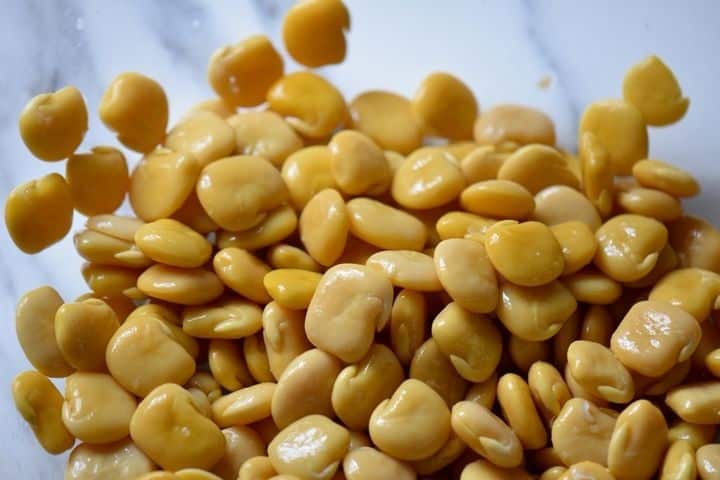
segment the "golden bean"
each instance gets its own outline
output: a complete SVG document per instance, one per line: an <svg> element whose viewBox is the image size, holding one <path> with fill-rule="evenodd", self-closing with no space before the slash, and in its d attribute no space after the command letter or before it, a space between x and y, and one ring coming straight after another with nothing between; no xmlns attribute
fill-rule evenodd
<svg viewBox="0 0 720 480"><path fill-rule="evenodd" d="M490 462L482 460L476 460L464 467L460 476L460 480L529 480L533 477L520 468L502 468Z"/></svg>
<svg viewBox="0 0 720 480"><path fill-rule="evenodd" d="M703 322L709 317L711 312L720 308L720 274L696 268L687 268L673 271L662 277L650 292L649 299L667 302L684 310L695 317L698 322Z"/></svg>
<svg viewBox="0 0 720 480"><path fill-rule="evenodd" d="M346 244L351 222L349 210L346 206L342 197L338 191L333 189L324 189L313 196L307 203L300 216L299 224L300 238L303 244L314 260L325 266L330 266L341 256Z"/></svg>
<svg viewBox="0 0 720 480"><path fill-rule="evenodd" d="M127 163L125 157L120 150L112 147L98 146L91 149L90 153L80 154L74 154L69 157L66 166L66 176L72 197L75 209L86 216L112 213L121 206L129 187L129 179Z"/></svg>
<svg viewBox="0 0 720 480"><path fill-rule="evenodd" d="M292 310L282 307L275 302L269 302L263 312L263 335L270 368L275 378L280 378L287 366L295 358L312 347L305 334L304 326L305 316L303 311Z"/></svg>
<svg viewBox="0 0 720 480"><path fill-rule="evenodd" d="M243 300L229 297L213 303L200 306L188 307L183 310L182 319L182 327L185 332L197 338L209 338L236 339L246 337L254 334L262 329L262 311L256 304Z"/></svg>
<svg viewBox="0 0 720 480"><path fill-rule="evenodd" d="M474 124L474 135L475 141L481 144L498 144L504 142L515 142L521 145L534 144L545 144L551 146L555 145L555 129L552 120L543 112L526 106L507 104L501 104L495 106L480 116Z"/></svg>
<svg viewBox="0 0 720 480"><path fill-rule="evenodd" d="M622 191L617 194L617 204L624 212L647 216L663 222L670 222L676 220L682 216L682 207L678 199L662 191L644 188L632 188L626 191Z"/></svg>
<svg viewBox="0 0 720 480"><path fill-rule="evenodd" d="M607 466L607 455L611 437L616 421L615 417L586 399L574 398L567 401L552 425L552 444L558 455L567 466L584 461L591 461L603 466Z"/></svg>
<svg viewBox="0 0 720 480"><path fill-rule="evenodd" d="M297 4L290 8L284 17L282 31L283 41L288 52L293 59L304 66L313 68L331 64L338 64L344 60L346 52L346 44L345 33L350 27L350 17L346 6L339 0L309 0Z"/></svg>
<svg viewBox="0 0 720 480"><path fill-rule="evenodd" d="M362 430L368 427L372 412L382 400L389 398L404 379L404 373L401 365L391 350L381 344L374 344L366 355L361 360L342 369L335 380L332 390L331 400L334 411L347 427Z"/></svg>
<svg viewBox="0 0 720 480"><path fill-rule="evenodd" d="M648 139L647 128L642 114L634 105L622 100L602 100L592 103L586 107L580 120L578 135L580 142L584 133L589 132L594 134L599 144L607 150L610 162L616 175L627 175L631 173L632 167L636 162L646 157L648 150Z"/></svg>
<svg viewBox="0 0 720 480"><path fill-rule="evenodd" d="M701 370L705 368L705 361L707 357L712 351L720 346L720 328L718 328L718 315L715 315L700 324L702 333L700 340L697 347L693 353L691 358L693 368L696 370Z"/></svg>
<svg viewBox="0 0 720 480"><path fill-rule="evenodd" d="M203 169L197 182L197 194L201 204L211 218L224 229L234 231L247 230L259 224L265 219L269 212L279 206L287 199L288 193L279 173L270 162L261 157L248 155L237 155L212 162Z"/></svg>
<svg viewBox="0 0 720 480"><path fill-rule="evenodd" d="M239 471L245 462L250 459L265 454L265 445L260 437L255 431L248 427L242 426L234 426L229 428L225 428L221 431L225 437L225 454L220 460L212 469L213 473L224 480L238 480ZM205 480L202 477L195 480ZM212 480L209 476L207 480Z"/></svg>
<svg viewBox="0 0 720 480"><path fill-rule="evenodd" d="M677 415L683 420L687 422L699 424L711 424L715 425L720 424L720 382L716 381L707 381L709 382L691 383L681 385L669 391L665 397L665 402L673 411Z"/></svg>
<svg viewBox="0 0 720 480"><path fill-rule="evenodd" d="M242 111L228 118L227 122L234 131L234 140L238 154L263 157L277 167L283 165L286 159L303 147L303 141L288 123L279 114L269 111Z"/></svg>
<svg viewBox="0 0 720 480"><path fill-rule="evenodd" d="M281 169L281 175L288 189L292 202L296 209L301 210L316 193L328 188L338 188L331 170L331 153L329 147L322 145L317 145L303 148L288 156Z"/></svg>
<svg viewBox="0 0 720 480"><path fill-rule="evenodd" d="M702 480L717 480L720 476L720 445L716 444L709 444L697 449L696 456L697 469Z"/></svg>
<svg viewBox="0 0 720 480"><path fill-rule="evenodd" d="M547 434L539 414L533 403L532 395L527 383L519 375L508 373L499 378L497 389L497 398L508 426L515 432L524 449L540 449L547 443Z"/></svg>
<svg viewBox="0 0 720 480"><path fill-rule="evenodd" d="M534 220L544 223L549 226L576 221L585 223L593 233L599 228L602 222L597 210L589 200L578 191L563 185L549 186L535 195L535 209L531 217Z"/></svg>
<svg viewBox="0 0 720 480"><path fill-rule="evenodd" d="M208 362L209 368L213 376L223 388L232 392L253 384L254 380L250 374L247 367L240 344L231 340L217 339L212 339L208 346Z"/></svg>
<svg viewBox="0 0 720 480"><path fill-rule="evenodd" d="M210 373L204 372L196 372L186 383L185 388L190 389L197 389L204 393L210 402L213 402L222 395L221 388L219 384Z"/></svg>
<svg viewBox="0 0 720 480"><path fill-rule="evenodd" d="M506 282L500 285L500 300L496 312L503 325L515 335L525 340L532 341L542 341L554 336L577 308L577 302L571 293L560 282L555 281L539 287L522 287Z"/></svg>
<svg viewBox="0 0 720 480"><path fill-rule="evenodd" d="M27 147L35 157L47 161L55 161L62 160L72 155L81 143L88 128L88 117L86 105L81 93L78 89L72 86L66 86L54 92L40 94L34 97L26 104L21 113L18 121L21 138Z"/></svg>
<svg viewBox="0 0 720 480"><path fill-rule="evenodd" d="M543 341L528 341L514 335L510 335L507 344L507 352L515 367L523 373L527 373L531 365L539 361L549 361L551 354L551 346L549 342Z"/></svg>
<svg viewBox="0 0 720 480"><path fill-rule="evenodd" d="M554 185L565 185L577 190L580 185L578 179L569 168L567 162L559 152L553 148L545 145L534 144L522 147L510 154L498 171L497 179L513 181L521 185L534 195L545 188Z"/></svg>
<svg viewBox="0 0 720 480"><path fill-rule="evenodd" d="M656 220L639 215L629 214L622 214L608 220L595 233L599 246L595 256L595 265L602 271L614 280L622 282L629 282L637 280L648 274L653 268L657 262L660 252L667 242L668 232L665 226Z"/></svg>
<svg viewBox="0 0 720 480"><path fill-rule="evenodd" d="M215 232L219 227L208 215L201 204L194 190L188 196L183 204L172 216L176 220L186 225L201 234L207 234L211 232Z"/></svg>
<svg viewBox="0 0 720 480"><path fill-rule="evenodd" d="M520 184L505 180L487 180L470 185L464 189L460 196L460 203L465 210L480 215L504 219L512 219L521 220L526 218L533 212L535 205L533 196Z"/></svg>
<svg viewBox="0 0 720 480"><path fill-rule="evenodd" d="M233 247L254 250L260 249L271 245L284 239L293 233L297 227L298 221L297 215L293 209L287 205L282 205L268 212L264 218L256 225L246 230L233 232L223 230L218 233L217 240L218 247L223 248Z"/></svg>
<svg viewBox="0 0 720 480"><path fill-rule="evenodd" d="M291 475L296 475L301 478L311 478L319 480L328 480L334 475L347 451L350 440L350 433L344 428L322 415L309 415L300 419L283 429L273 440L268 447L268 454L273 467L280 473Z"/></svg>
<svg viewBox="0 0 720 480"><path fill-rule="evenodd" d="M682 441L686 442L691 448L695 450L708 443L711 443L715 437L716 429L716 425L704 425L685 422L679 419L671 427L668 432L668 439L670 443L674 443Z"/></svg>
<svg viewBox="0 0 720 480"><path fill-rule="evenodd" d="M200 267L207 262L212 251L212 245L201 235L176 220L168 219L160 219L142 226L137 230L134 236L135 243L142 252L157 262L172 266L190 268Z"/></svg>
<svg viewBox="0 0 720 480"><path fill-rule="evenodd" d="M720 348L717 348L705 357L705 365L708 371L713 375L718 378L720 378Z"/></svg>
<svg viewBox="0 0 720 480"><path fill-rule="evenodd" d="M362 447L348 453L343 460L343 470L348 480L360 480L370 478L381 480L416 480L416 474L410 466L400 462L392 457L381 452L371 447Z"/></svg>
<svg viewBox="0 0 720 480"><path fill-rule="evenodd" d="M468 86L456 77L445 72L434 72L423 79L412 100L412 106L414 113L429 133L453 140L464 140L471 139L473 135L473 128L479 109L475 96Z"/></svg>
<svg viewBox="0 0 720 480"><path fill-rule="evenodd" d="M268 356L262 335L262 331L245 337L243 341L243 351L245 362L253 379L260 383L267 382L273 382L276 380L270 369Z"/></svg>
<svg viewBox="0 0 720 480"><path fill-rule="evenodd" d="M420 147L422 143L422 130L418 120L413 112L410 101L404 97L388 91L372 90L360 94L351 101L349 108L353 127L371 138L382 148L406 155Z"/></svg>
<svg viewBox="0 0 720 480"><path fill-rule="evenodd" d="M78 254L86 260L98 264L119 266L131 268L144 268L149 266L154 262L148 257L131 241L127 241L114 237L110 235L92 230L84 230L74 234L73 241Z"/></svg>
<svg viewBox="0 0 720 480"><path fill-rule="evenodd" d="M673 196L680 197L688 197L696 195L700 192L700 188L696 180L688 173L679 168L662 161L646 159L638 162L633 166L632 173L640 185L659 190Z"/></svg>
<svg viewBox="0 0 720 480"><path fill-rule="evenodd" d="M184 384L195 372L195 360L198 350L196 342L178 327L154 311L137 309L117 330L107 345L105 356L108 369L116 381L128 391L138 396L143 397L156 387L164 383Z"/></svg>
<svg viewBox="0 0 720 480"><path fill-rule="evenodd" d="M30 362L39 372L50 377L66 377L75 370L65 359L56 339L55 328L55 315L58 309L63 305L63 301L57 291L48 286L43 286L26 293L19 299L16 310L15 324L17 337L23 351Z"/></svg>
<svg viewBox="0 0 720 480"><path fill-rule="evenodd" d="M704 220L690 216L685 216L668 225L670 243L677 254L682 267L696 267L720 273L720 231Z"/></svg>
<svg viewBox="0 0 720 480"><path fill-rule="evenodd" d="M425 147L414 151L404 160L395 173L392 185L392 197L400 205L407 208L425 210L445 205L453 201L462 191L465 187L465 180L462 172L455 157L439 148L435 147Z"/></svg>
<svg viewBox="0 0 720 480"><path fill-rule="evenodd" d="M616 327L616 323L609 313L607 308L601 305L590 305L586 311L580 329L580 339L597 343L606 346L610 346L610 339L613 332Z"/></svg>
<svg viewBox="0 0 720 480"><path fill-rule="evenodd" d="M629 69L623 81L623 96L626 101L634 105L642 114L649 125L658 126L668 125L676 122L684 116L689 106L690 100L686 97L682 97L682 92L677 80L668 66L657 56L651 55Z"/></svg>
<svg viewBox="0 0 720 480"><path fill-rule="evenodd" d="M55 334L58 346L66 361L76 369L84 371L101 371L105 369L105 351L109 341L120 325L118 318L114 311L100 299L89 299L76 303L66 303L57 310L55 317Z"/></svg>
<svg viewBox="0 0 720 480"><path fill-rule="evenodd" d="M119 141L128 148L141 153L147 153L163 141L168 121L168 101L163 89L155 80L140 74L132 72L125 72L115 77L104 93L100 101L99 110L100 118L107 128L116 133Z"/></svg>
<svg viewBox="0 0 720 480"><path fill-rule="evenodd" d="M590 341L579 340L572 343L569 348L567 354L568 367L573 379L585 390L593 395L614 403L627 403L634 397L635 391L632 377L629 372L607 347Z"/></svg>
<svg viewBox="0 0 720 480"><path fill-rule="evenodd" d="M629 479L650 479L660 466L667 446L667 424L661 411L647 400L638 400L629 405L617 418L608 448L608 466L610 471L618 480Z"/></svg>
<svg viewBox="0 0 720 480"><path fill-rule="evenodd" d="M457 371L448 357L440 349L437 342L431 337L416 349L410 363L409 378L420 380L434 390L445 402L450 407L459 401L463 399L468 388L468 383Z"/></svg>
<svg viewBox="0 0 720 480"><path fill-rule="evenodd" d="M260 383L258 384L242 388L231 393L220 397L212 403L212 417L217 424L222 428L224 427L245 425L270 417L271 413L271 401L276 388L276 383Z"/></svg>
<svg viewBox="0 0 720 480"><path fill-rule="evenodd" d="M137 288L146 295L166 301L184 305L200 305L211 301L217 298L223 293L224 287L222 283L214 273L201 268L179 268L160 264L156 264L143 272L137 279Z"/></svg>
<svg viewBox="0 0 720 480"><path fill-rule="evenodd" d="M300 248L287 244L276 244L269 249L266 258L269 265L276 269L299 269L314 272L321 272L322 268L308 253Z"/></svg>
<svg viewBox="0 0 720 480"><path fill-rule="evenodd" d="M411 290L403 289L396 296L392 305L390 321L390 332L392 349L402 365L408 366L414 354L424 341L427 318L427 306L423 294Z"/></svg>
<svg viewBox="0 0 720 480"><path fill-rule="evenodd" d="M75 439L68 431L62 421L61 413L63 398L61 394L48 378L35 371L25 371L16 376L12 383L12 394L16 408L31 428L41 446L49 453L56 455L61 453L72 447Z"/></svg>
<svg viewBox="0 0 720 480"><path fill-rule="evenodd" d="M266 99L270 109L284 117L287 123L304 136L313 139L323 139L345 123L348 117L348 110L341 92L325 79L309 71L301 71L288 74L278 80L269 90Z"/></svg>
<svg viewBox="0 0 720 480"><path fill-rule="evenodd" d="M246 250L233 247L223 249L216 253L213 259L213 266L217 275L224 284L236 292L257 303L264 304L269 302L271 298L263 284L263 278L270 271L269 267Z"/></svg>
<svg viewBox="0 0 720 480"><path fill-rule="evenodd" d="M611 341L611 349L620 361L627 367L643 375L655 378L664 374L676 364L688 360L700 341L701 331L697 321L686 312L668 303L657 301L643 301L635 304L627 313L613 334Z"/></svg>
<svg viewBox="0 0 720 480"><path fill-rule="evenodd" d="M213 161L232 155L236 147L235 133L230 125L221 116L209 111L197 111L188 115L170 130L165 138L164 145L173 151L183 153L190 153L195 157L202 168Z"/></svg>
<svg viewBox="0 0 720 480"><path fill-rule="evenodd" d="M499 362L502 350L502 341L500 333L490 318L483 315L469 312L454 302L446 306L435 318L432 323L432 336L443 353L448 356L454 367L463 378L473 382L481 382L487 379L493 373Z"/></svg>
<svg viewBox="0 0 720 480"><path fill-rule="evenodd" d="M111 444L103 445L95 445L84 443L77 445L70 454L65 469L64 480L92 480L99 477L120 480L136 480L140 478L155 480L167 480L167 477L150 476L155 467L153 462L131 439L127 438Z"/></svg>
<svg viewBox="0 0 720 480"><path fill-rule="evenodd" d="M277 387L272 397L271 411L274 422L281 429L308 415L316 414L333 417L333 409L331 398L334 383L342 368L342 364L336 357L317 349L313 349L302 353L289 363L278 380Z"/></svg>
<svg viewBox="0 0 720 480"><path fill-rule="evenodd" d="M439 472L460 458L462 454L466 451L466 446L460 438L451 432L450 437L443 447L430 457L421 460L408 462L414 471L421 475L430 475Z"/></svg>
<svg viewBox="0 0 720 480"><path fill-rule="evenodd" d="M427 239L427 230L424 224L411 214L395 208L378 201L367 198L356 198L346 204L350 221L350 232L355 236L364 241L383 249L392 250L421 250Z"/></svg>
<svg viewBox="0 0 720 480"><path fill-rule="evenodd" d="M362 133L351 130L344 130L335 134L331 139L328 145L331 153L331 170L336 183L342 192L349 195L379 195L385 192L389 187L392 175L383 151L367 136Z"/></svg>
<svg viewBox="0 0 720 480"><path fill-rule="evenodd" d="M600 214L604 217L610 215L613 205L613 190L614 168L607 149L603 146L595 133L588 131L581 134L579 149L584 193Z"/></svg>
<svg viewBox="0 0 720 480"><path fill-rule="evenodd" d="M221 98L212 98L200 102L194 105L188 113L203 112L203 111L213 113L224 119L226 119L236 113L235 107Z"/></svg>
<svg viewBox="0 0 720 480"><path fill-rule="evenodd" d="M61 240L71 229L73 214L73 201L70 187L63 177L56 173L52 173L37 179L19 185L10 192L6 201L4 214L6 226L11 238L17 247L24 252L30 254L36 253Z"/></svg>
<svg viewBox="0 0 720 480"><path fill-rule="evenodd" d="M546 362L540 361L534 363L530 368L528 372L528 385L531 393L539 412L543 417L547 423L551 425L554 420L560 413L565 403L571 398L571 394L562 376L554 366Z"/></svg>
<svg viewBox="0 0 720 480"><path fill-rule="evenodd" d="M565 367L564 376L565 381L573 397L584 399L589 401L602 408L608 407L609 403L603 398L586 389L571 375L569 362Z"/></svg>
<svg viewBox="0 0 720 480"><path fill-rule="evenodd" d="M453 432L474 451L494 464L501 467L510 468L520 465L523 459L523 449L518 438L511 428L486 408L476 403L467 401L460 401L453 406L451 419Z"/></svg>
<svg viewBox="0 0 720 480"><path fill-rule="evenodd" d="M592 232L585 222L577 221L569 221L551 225L550 230L560 245L564 261L564 266L562 275L571 275L577 272L592 261L597 249L597 242Z"/></svg>
<svg viewBox="0 0 720 480"><path fill-rule="evenodd" d="M276 50L268 38L263 35L252 35L233 45L224 46L215 51L210 58L207 71L208 80L215 93L230 105L245 107L258 105L264 102L267 92L273 83L282 76L284 69L282 57Z"/></svg>
<svg viewBox="0 0 720 480"><path fill-rule="evenodd" d="M695 480L697 477L697 472L695 454L695 449L686 441L677 441L671 444L665 456L659 478L661 480Z"/></svg>
<svg viewBox="0 0 720 480"><path fill-rule="evenodd" d="M419 380L407 379L399 386L390 399L383 400L373 412L370 421L369 430L372 441L381 451L401 460L418 460L429 457L443 447L450 435L450 411L441 397L431 388Z"/></svg>
<svg viewBox="0 0 720 480"><path fill-rule="evenodd" d="M287 308L299 310L307 308L318 284L322 276L321 274L304 270L290 269L277 269L266 274L263 280L264 285L272 298L280 305Z"/></svg>
<svg viewBox="0 0 720 480"><path fill-rule="evenodd" d="M443 240L454 238L469 238L474 235L478 235L483 236L490 227L498 221L483 217L460 211L452 211L445 214L437 220L435 227L440 239Z"/></svg>
<svg viewBox="0 0 720 480"><path fill-rule="evenodd" d="M255 456L244 462L239 471L238 480L268 480L277 473L274 468L269 458L265 456Z"/></svg>
<svg viewBox="0 0 720 480"><path fill-rule="evenodd" d="M460 162L461 168L468 184L483 181L496 179L500 168L509 154L494 145L484 145L474 149L463 157Z"/></svg>
<svg viewBox="0 0 720 480"><path fill-rule="evenodd" d="M619 298L622 293L622 289L621 285L610 278L596 271L590 269L586 269L563 278L563 283L575 297L577 301L590 304L605 305L613 303Z"/></svg>
<svg viewBox="0 0 720 480"><path fill-rule="evenodd" d="M422 253L410 250L389 250L379 252L370 256L366 263L367 267L385 275L393 285L402 288L406 288L417 291L438 291L443 289L439 281L432 258Z"/></svg>
<svg viewBox="0 0 720 480"><path fill-rule="evenodd" d="M315 346L335 355L344 361L350 363L360 360L367 352L371 346L375 331L381 331L389 320L393 297L392 284L385 276L367 267L349 264L338 264L326 271L316 289L307 311L305 323L305 330L308 338Z"/></svg>
<svg viewBox="0 0 720 480"><path fill-rule="evenodd" d="M208 469L218 462L225 452L225 438L219 428L199 411L193 401L191 394L178 385L164 384L151 391L142 401L133 415L130 425L131 438L150 458L164 468L170 470L176 470L192 467ZM167 448L170 444L174 448Z"/></svg>
<svg viewBox="0 0 720 480"><path fill-rule="evenodd" d="M128 435L130 420L137 406L137 402L135 398L121 387L110 375L99 373L76 372L67 378L65 388L65 400L62 406L62 419L65 426L72 435L84 442L95 444L106 444L122 439Z"/></svg>

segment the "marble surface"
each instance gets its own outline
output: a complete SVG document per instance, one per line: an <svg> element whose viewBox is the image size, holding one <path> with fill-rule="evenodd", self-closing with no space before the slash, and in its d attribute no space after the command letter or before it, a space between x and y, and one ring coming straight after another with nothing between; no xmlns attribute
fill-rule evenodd
<svg viewBox="0 0 720 480"><path fill-rule="evenodd" d="M671 64L692 104L683 122L670 128L651 130L651 156L683 165L701 179L704 195L685 203L688 211L701 213L720 225L720 137L717 133L720 73L720 3L713 0L680 2L649 0L590 2L566 0L511 1L455 0L347 0L353 18L346 63L322 70L350 98L364 89L387 88L410 96L424 75L433 70L446 70L460 76L474 89L482 108L507 101L529 104L548 112L556 122L560 145L574 149L576 122L585 105L595 99L619 95L622 76L629 65L654 52ZM291 2L283 0L139 0L119 2L112 0L5 0L0 18L0 172L0 197L4 198L15 184L54 171L63 172L63 163L46 163L33 159L18 138L16 118L25 102L33 95L73 83L83 91L91 111L90 130L81 149L101 143L116 143L95 115L102 90L117 73L130 69L142 72L162 82L171 100L171 118L176 119L192 104L213 95L205 80L206 61L215 48L261 31L278 40L282 13ZM0 339L0 446L0 473L19 479L59 479L66 456L49 457L36 445L32 435L13 408L8 386L16 373L29 366L17 344L13 330L15 300L25 291L43 284L53 284L67 300L86 291L78 270L80 263L69 238L36 256L23 255L13 246L4 228L0 228L0 316L4 329ZM78 214L74 228L79 228L83 220ZM136 153L127 157L136 162ZM549 80L549 88L539 86Z"/></svg>

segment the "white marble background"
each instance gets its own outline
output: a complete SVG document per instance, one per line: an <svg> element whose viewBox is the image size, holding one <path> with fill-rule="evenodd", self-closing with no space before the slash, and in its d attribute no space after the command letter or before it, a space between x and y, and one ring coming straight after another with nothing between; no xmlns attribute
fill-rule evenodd
<svg viewBox="0 0 720 480"><path fill-rule="evenodd" d="M367 88L387 88L410 96L423 76L434 69L456 73L473 88L482 107L508 101L530 104L546 111L555 119L561 145L574 148L576 123L584 105L597 98L618 96L625 69L651 52L660 55L673 68L692 103L686 118L675 127L651 130L651 156L680 164L700 177L705 194L687 203L687 210L703 214L720 225L720 92L720 2L712 0L681 1L635 0L589 1L561 0L346 0L352 16L348 58L344 65L327 68L322 71L350 97ZM32 157L18 138L16 119L26 100L37 94L72 83L83 91L91 112L90 129L82 148L114 141L95 115L102 90L117 73L131 69L150 75L164 85L171 101L171 117L176 120L190 105L213 94L205 81L206 62L213 49L260 31L278 40L282 13L292 0L56 0L3 0L0 17L0 196L4 199L15 184L64 168L63 163L45 163ZM41 284L53 284L68 300L85 291L70 238L36 256L23 255L13 246L4 228L0 228L0 398L0 473L15 479L60 479L65 456L52 458L42 451L13 408L9 384L16 373L29 366L17 344L13 327L15 302L22 293ZM543 77L551 78L551 87L542 90L538 84ZM82 224L82 217L76 216L76 229Z"/></svg>

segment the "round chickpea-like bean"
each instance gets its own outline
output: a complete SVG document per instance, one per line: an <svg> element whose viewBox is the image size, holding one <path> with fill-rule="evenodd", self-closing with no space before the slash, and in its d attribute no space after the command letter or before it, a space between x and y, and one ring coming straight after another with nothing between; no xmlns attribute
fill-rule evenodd
<svg viewBox="0 0 720 480"><path fill-rule="evenodd" d="M447 305L435 318L432 323L432 337L442 352L447 355L455 368L462 377L473 382L481 382L488 379L499 363L502 351L502 339L499 331L490 318L485 315L469 312L454 302Z"/></svg>
<svg viewBox="0 0 720 480"><path fill-rule="evenodd" d="M434 339L430 338L420 345L414 353L410 365L409 378L420 380L440 395L449 407L463 399L468 389L468 382L458 372L453 365L448 356L443 353Z"/></svg>
<svg viewBox="0 0 720 480"><path fill-rule="evenodd" d="M346 453L350 442L350 434L345 428L333 422L327 417L320 415L309 415L294 422L279 432L267 448L270 461L277 472L288 475L296 475L300 478L311 478L319 480L330 480L341 465L342 460Z"/></svg>
<svg viewBox="0 0 720 480"><path fill-rule="evenodd" d="M579 180L570 169L564 157L555 149L546 145L533 144L522 147L510 154L499 169L497 176L499 180L513 181L521 185L534 195L545 188L556 185L564 185L577 190L580 186Z"/></svg>
<svg viewBox="0 0 720 480"><path fill-rule="evenodd" d="M127 438L110 444L98 445L83 443L76 446L70 454L66 465L64 479L69 480L91 480L97 478L98 474L119 480L136 480L140 478L155 480L168 480L167 477L150 476L155 468L155 463L131 439Z"/></svg>
<svg viewBox="0 0 720 480"><path fill-rule="evenodd" d="M427 228L418 218L402 210L397 209L376 200L365 198L355 198L346 204L350 222L350 232L356 237L370 244L382 249L395 250L421 250L424 246L428 237Z"/></svg>
<svg viewBox="0 0 720 480"><path fill-rule="evenodd" d="M313 68L340 63L344 60L346 52L346 44L345 33L350 27L350 14L341 0L309 0L297 4L290 8L284 17L282 31L283 41L288 52L293 59L304 66Z"/></svg>
<svg viewBox="0 0 720 480"><path fill-rule="evenodd" d="M329 266L339 259L345 248L351 224L351 216L350 211L339 192L333 189L324 189L308 200L300 216L299 225L301 242L315 261L324 266Z"/></svg>
<svg viewBox="0 0 720 480"><path fill-rule="evenodd" d="M455 76L444 72L434 72L423 79L414 96L412 103L413 111L427 132L453 140L464 140L471 139L473 134L473 128L479 109L475 96L468 86Z"/></svg>
<svg viewBox="0 0 720 480"><path fill-rule="evenodd" d="M371 346L375 331L381 331L389 320L393 297L392 285L386 277L372 269L360 265L346 264L339 264L327 270L318 284L307 311L305 322L305 331L309 340L317 347L339 357L343 361L351 363L360 360L367 352Z"/></svg>
<svg viewBox="0 0 720 480"><path fill-rule="evenodd" d="M215 51L210 58L207 71L208 81L213 89L225 102L235 107L247 107L261 104L265 99L267 92L274 82L283 75L284 67L282 58L267 37L263 35L253 35L236 44L224 46Z"/></svg>
<svg viewBox="0 0 720 480"><path fill-rule="evenodd" d="M675 441L670 446L665 454L659 478L661 480L695 480L697 477L697 471L695 455L695 449L686 441Z"/></svg>
<svg viewBox="0 0 720 480"><path fill-rule="evenodd" d="M636 162L646 157L648 150L648 136L646 124L642 114L635 106L623 100L601 100L590 104L584 111L579 124L578 135L580 143L584 133L590 132L595 135L599 144L607 150L610 162L616 175L627 175L631 173L632 167Z"/></svg>
<svg viewBox="0 0 720 480"><path fill-rule="evenodd" d="M650 479L660 466L667 446L667 433L668 429L664 416L658 408L648 401L643 399L634 402L626 407L617 418L608 449L608 467L611 473L619 480L628 479Z"/></svg>
<svg viewBox="0 0 720 480"><path fill-rule="evenodd" d="M497 144L510 141L521 145L536 144L543 144L554 146L556 137L554 124L546 114L530 107L510 104L501 104L495 106L483 114L479 116L474 126L474 140L481 144Z"/></svg>
<svg viewBox="0 0 720 480"><path fill-rule="evenodd" d="M567 466L584 461L591 461L603 466L607 466L607 458L609 445L616 421L615 416L599 408L587 399L574 398L567 401L552 425L552 444L558 455Z"/></svg>
<svg viewBox="0 0 720 480"><path fill-rule="evenodd" d="M314 73L307 71L301 71L288 74L281 78L272 86L268 92L266 100L270 109L284 117L287 122L303 136L313 139L323 139L345 123L349 115L345 101L340 91L326 80Z"/></svg>
<svg viewBox="0 0 720 480"><path fill-rule="evenodd" d="M208 469L218 462L225 452L225 437L217 426L197 409L191 394L178 385L168 383L159 386L150 392L139 405L130 422L130 435L134 442L155 462L166 469L171 470L194 467ZM174 448L167 448L170 444Z"/></svg>
<svg viewBox="0 0 720 480"><path fill-rule="evenodd" d="M11 238L16 246L25 253L30 254L37 253L58 242L68 233L72 225L73 213L73 200L70 186L61 175L53 173L19 185L10 192L5 204L4 215L6 226Z"/></svg>
<svg viewBox="0 0 720 480"><path fill-rule="evenodd" d="M125 72L115 77L102 96L99 107L99 116L103 123L112 131L116 133L119 141L128 148L141 153L149 152L164 140L168 119L168 100L162 87L154 80L146 76L132 72Z"/></svg>
<svg viewBox="0 0 720 480"><path fill-rule="evenodd" d="M169 131L164 141L164 145L174 152L189 153L195 157L202 168L213 161L232 155L236 147L235 132L226 120L218 114L208 111L194 111L183 119Z"/></svg>
<svg viewBox="0 0 720 480"><path fill-rule="evenodd" d="M651 55L629 69L623 81L623 96L626 101L634 105L642 114L648 124L655 126L663 126L677 122L685 115L690 103L688 97L683 97L680 86L672 71L662 60L655 55Z"/></svg>
<svg viewBox="0 0 720 480"><path fill-rule="evenodd" d="M450 412L442 397L426 384L418 380L408 379L398 386L392 397L383 401L375 408L370 419L369 431L372 441L382 451L400 460L419 460L430 456L443 447L450 435Z"/></svg>
<svg viewBox="0 0 720 480"><path fill-rule="evenodd" d="M586 196L574 189L564 185L554 185L543 189L535 195L535 207L531 219L544 223L549 226L570 222L578 221L586 224L593 233L601 226L602 222L598 211Z"/></svg>
<svg viewBox="0 0 720 480"><path fill-rule="evenodd" d="M61 412L63 401L62 395L48 378L35 371L25 371L16 376L12 383L12 395L17 410L31 428L41 446L49 453L56 455L68 450L73 446L75 439L68 431L63 422Z"/></svg>
<svg viewBox="0 0 720 480"><path fill-rule="evenodd" d="M279 167L295 152L303 148L303 141L283 117L274 112L253 110L249 111L242 111L228 118L227 122L234 131L235 148L239 154L262 157L271 162L274 166Z"/></svg>
<svg viewBox="0 0 720 480"><path fill-rule="evenodd" d="M331 398L333 410L348 428L364 429L368 426L372 412L382 400L390 397L404 379L403 369L395 355L390 349L381 344L374 344L365 357L341 370L334 381Z"/></svg>
<svg viewBox="0 0 720 480"><path fill-rule="evenodd" d="M423 134L420 124L413 111L409 100L395 93L379 90L372 90L360 94L351 101L349 108L353 127L373 139L381 148L407 155L421 146Z"/></svg>
<svg viewBox="0 0 720 480"><path fill-rule="evenodd" d="M668 303L659 301L643 301L635 304L627 313L612 335L611 348L616 357L627 367L643 375L655 378L667 373L675 364L688 360L697 347L701 336L701 330L697 320L683 310Z"/></svg>

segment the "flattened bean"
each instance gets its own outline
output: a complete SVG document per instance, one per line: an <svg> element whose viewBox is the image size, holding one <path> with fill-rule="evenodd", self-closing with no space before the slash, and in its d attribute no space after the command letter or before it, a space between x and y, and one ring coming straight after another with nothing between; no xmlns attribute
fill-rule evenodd
<svg viewBox="0 0 720 480"><path fill-rule="evenodd" d="M496 144L508 141L516 142L521 145L534 144L545 144L551 146L555 145L555 129L552 120L544 113L531 107L509 104L501 104L495 106L483 114L479 116L474 126L474 140L481 144Z"/></svg>
<svg viewBox="0 0 720 480"><path fill-rule="evenodd" d="M690 101L687 97L683 97L680 86L672 71L662 60L655 55L651 55L629 69L623 81L623 96L625 100L638 108L649 125L658 126L668 125L676 122L684 116L689 106Z"/></svg>
<svg viewBox="0 0 720 480"><path fill-rule="evenodd" d="M424 210L446 205L455 199L465 187L465 180L462 172L455 157L439 148L435 147L424 147L415 151L404 160L395 173L392 185L392 197L399 204L407 208Z"/></svg>

